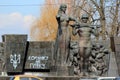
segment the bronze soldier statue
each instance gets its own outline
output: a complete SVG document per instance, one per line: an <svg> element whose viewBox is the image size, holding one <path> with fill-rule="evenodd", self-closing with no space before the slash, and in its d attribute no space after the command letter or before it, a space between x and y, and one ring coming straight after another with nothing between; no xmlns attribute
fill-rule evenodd
<svg viewBox="0 0 120 80"><path fill-rule="evenodd" d="M88 20L89 18L87 14L83 14L81 20L82 18L82 22L78 24L75 24L73 30L73 35L74 35L78 34L79 36L78 45L79 43L79 53L78 51L80 58L80 63L79 61L80 65L80 71L81 73L79 74L84 75L88 75L89 62L89 58L91 53L92 46L91 39L91 34L95 35L96 37L97 35L97 34L96 30L92 28L90 24L89 25Z"/></svg>

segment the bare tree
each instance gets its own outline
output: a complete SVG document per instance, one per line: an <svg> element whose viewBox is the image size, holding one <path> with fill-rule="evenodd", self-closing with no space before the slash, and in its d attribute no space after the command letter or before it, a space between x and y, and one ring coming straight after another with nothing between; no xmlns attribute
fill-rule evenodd
<svg viewBox="0 0 120 80"><path fill-rule="evenodd" d="M105 25L106 27L106 21L104 7L105 9L104 0L91 0L92 4L94 4L94 5L97 10L99 14L100 18L101 27L102 39L106 39L105 34L106 30Z"/></svg>
<svg viewBox="0 0 120 80"><path fill-rule="evenodd" d="M111 26L110 36L114 37L112 36L118 36L119 32L118 33L119 29L119 17L118 13L119 15L120 4L120 0L114 0L116 1L112 3L112 6L110 6L110 11L109 9L110 15L109 17L111 18L110 26L111 24L110 28Z"/></svg>
<svg viewBox="0 0 120 80"><path fill-rule="evenodd" d="M97 25L101 25L101 28L98 29L99 32L99 36L103 37L102 38L102 39L106 39L106 34L109 38L109 36L117 36L119 33L120 17L119 12L120 14L119 8L120 10L120 0L45 0L45 5L44 9L42 6L42 11L40 16L38 20L36 21L31 29L31 37L35 40L54 40L56 37L57 27L57 23L55 17L56 14L59 6L62 3L66 3L68 7L67 12L70 16L73 16L80 20L81 16L81 14L86 13L90 16L90 20L89 21L93 24ZM112 3L113 1L113 4L111 5L108 4ZM108 8L110 5L109 10L107 10ZM108 5L107 7L106 4Z"/></svg>
<svg viewBox="0 0 120 80"><path fill-rule="evenodd" d="M57 13L59 6L61 3L66 3L68 6L69 9L70 3L71 0L45 0L44 8L43 6L41 9L41 13L40 17L36 20L34 24L32 26L31 31L30 35L31 33L31 39L37 41L51 41L55 39L56 38L57 28L57 24L56 17L55 17Z"/></svg>

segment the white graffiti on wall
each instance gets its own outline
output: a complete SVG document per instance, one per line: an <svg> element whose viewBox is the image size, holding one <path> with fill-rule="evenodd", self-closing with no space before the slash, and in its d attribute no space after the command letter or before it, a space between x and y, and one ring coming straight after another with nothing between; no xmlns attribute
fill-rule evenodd
<svg viewBox="0 0 120 80"><path fill-rule="evenodd" d="M37 68L41 69L45 69L46 67L47 66L43 63L40 62L43 60L48 60L48 56L30 56L29 55L28 60L32 61L31 60L33 61L34 60L36 61L34 63L30 63L30 68L36 68L39 69Z"/></svg>
<svg viewBox="0 0 120 80"><path fill-rule="evenodd" d="M18 54L11 54L10 57L10 63L12 63L15 70L17 67L19 63L20 65L20 61L21 55L20 54L16 55Z"/></svg>

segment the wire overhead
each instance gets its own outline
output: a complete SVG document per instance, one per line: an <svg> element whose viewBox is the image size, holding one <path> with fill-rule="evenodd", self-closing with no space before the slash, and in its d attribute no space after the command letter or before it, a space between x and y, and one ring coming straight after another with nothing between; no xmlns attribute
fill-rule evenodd
<svg viewBox="0 0 120 80"><path fill-rule="evenodd" d="M52 5L57 5L57 6L61 4L59 3L57 4L0 4L0 6L39 6ZM72 4L70 3L65 3L68 4Z"/></svg>

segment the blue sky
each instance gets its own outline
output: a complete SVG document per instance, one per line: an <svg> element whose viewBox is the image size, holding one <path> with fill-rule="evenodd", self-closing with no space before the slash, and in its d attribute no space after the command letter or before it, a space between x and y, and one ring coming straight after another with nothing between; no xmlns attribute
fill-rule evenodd
<svg viewBox="0 0 120 80"><path fill-rule="evenodd" d="M40 15L40 10L43 6L44 2L44 0L1 0L0 3L0 42L2 41L1 36L1 35L6 34L28 34L28 39L30 39L29 32L30 34L30 28L33 23L33 21L35 21Z"/></svg>

